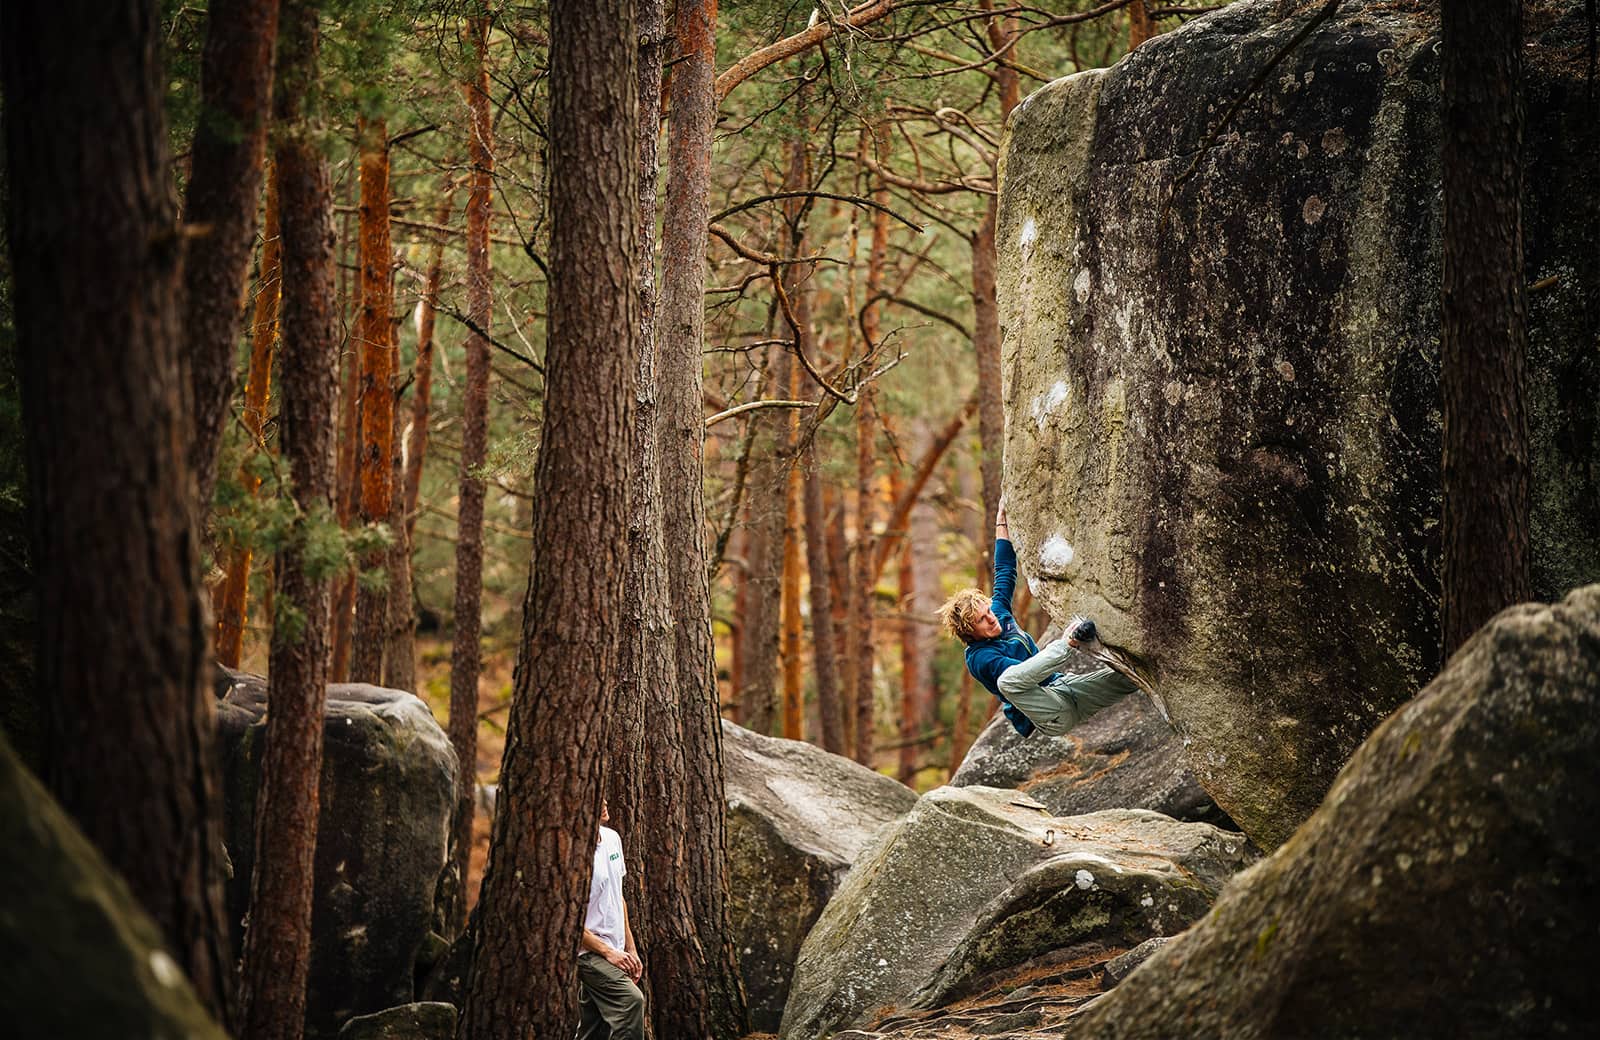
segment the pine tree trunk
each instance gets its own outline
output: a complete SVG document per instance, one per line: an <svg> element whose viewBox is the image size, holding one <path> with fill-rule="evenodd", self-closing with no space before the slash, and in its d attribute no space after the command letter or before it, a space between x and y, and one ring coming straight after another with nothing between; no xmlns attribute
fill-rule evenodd
<svg viewBox="0 0 1600 1040"><path fill-rule="evenodd" d="M915 742L923 727L919 700L923 663L918 655L916 623L913 619L914 605L917 593L916 574L912 566L911 542L902 537L897 570L899 590L898 607L900 615L897 626L901 663L900 688L900 744L898 762L899 779L904 783L909 783L915 771L917 750ZM902 489L898 478L894 482L897 499Z"/></svg>
<svg viewBox="0 0 1600 1040"><path fill-rule="evenodd" d="M856 761L872 766L874 745L874 628L876 575L874 549L877 508L875 489L875 469L877 422L874 388L869 384L859 388L856 417L857 459L857 534L854 559L855 577L855 657ZM865 288L867 300L873 300L882 288L887 257L888 213L875 209ZM878 305L872 303L862 311L863 349L870 354L881 340ZM889 201L886 185L874 187L874 200L886 207ZM880 143L888 140L882 128L876 136Z"/></svg>
<svg viewBox="0 0 1600 1040"><path fill-rule="evenodd" d="M264 434L272 368L272 349L276 341L281 279L281 245L277 180L275 173L267 180L264 235L252 329L252 342L242 420L252 439L253 451L265 451ZM228 546L228 559L217 623L217 660L231 668L239 667L248 612L249 581L253 555L249 545ZM255 499L261 482L248 465L241 467L240 479L249 498Z"/></svg>
<svg viewBox="0 0 1600 1040"><path fill-rule="evenodd" d="M472 842L475 801L482 588L484 483L479 472L487 454L487 413L489 362L487 335L493 314L489 245L494 163L487 57L488 19L473 19L470 24L477 62L464 89L470 117L469 153L472 167L467 206L467 268L468 316L483 334L471 333L466 344L467 364L460 470L450 690L449 736L461 764L451 846L461 885L461 900L452 908L453 926L459 932L466 920L465 889Z"/></svg>
<svg viewBox="0 0 1600 1040"><path fill-rule="evenodd" d="M216 478L217 455L234 391L235 350L243 314L245 273L253 251L268 119L272 102L273 52L279 14L278 0L213 0L209 3L201 73L201 108L192 145L190 178L185 201L184 224L203 232L189 242L184 267L183 333L193 390L194 435L189 454L197 475L202 516L209 509Z"/></svg>
<svg viewBox="0 0 1600 1040"><path fill-rule="evenodd" d="M764 735L772 735L778 707L780 628L783 563L783 533L786 510L787 476L786 442L787 416L776 409L762 409L750 417L753 455L746 505L746 560L745 599L740 621L741 669L738 691L741 725ZM779 347L767 348L765 377L762 382L762 396L769 399L789 397L789 358Z"/></svg>
<svg viewBox="0 0 1600 1040"><path fill-rule="evenodd" d="M1521 93L1521 8L1516 0L1487 3L1447 2L1443 10L1443 277L1441 355L1443 521L1442 614L1444 652L1450 654L1500 609L1531 598L1529 458L1526 393L1527 321L1521 221L1523 108Z"/></svg>
<svg viewBox="0 0 1600 1040"><path fill-rule="evenodd" d="M434 338L436 311L443 267L444 238L439 236L431 247L422 296L418 306L417 333L417 352L413 370L414 392L409 435L407 440L404 496L407 538L412 538L414 531L423 465L427 453L435 346ZM453 208L455 181L447 182L434 222L446 226Z"/></svg>
<svg viewBox="0 0 1600 1040"><path fill-rule="evenodd" d="M702 358L712 132L715 115L714 82L716 0L679 0L672 20L678 58L670 80L667 192L663 230L662 283L658 329L660 339L659 390L662 499L672 602L677 613L676 654L686 781L682 795L688 820L682 868L699 963L678 992L667 994L660 979L654 982L659 1001L674 1000L674 1010L657 1010L658 1035L732 1040L745 1032L746 1010L728 916L726 811L706 546L704 542Z"/></svg>
<svg viewBox="0 0 1600 1040"><path fill-rule="evenodd" d="M412 548L403 490L405 475L403 410L397 397L393 409L391 504L389 527L394 540L387 551L386 567L388 582L387 617L383 663L383 683L387 688L416 693L415 637L416 617L413 601Z"/></svg>
<svg viewBox="0 0 1600 1040"><path fill-rule="evenodd" d="M846 754L846 748L840 699L836 657L837 653L833 621L833 603L822 483L813 439L806 447L802 461L804 472L803 500L805 517L806 557L809 581L815 685L822 746L834 754Z"/></svg>
<svg viewBox="0 0 1600 1040"><path fill-rule="evenodd" d="M805 740L803 679L804 675L802 650L804 625L801 610L801 507L802 477L797 467L790 465L787 479L781 602L783 683L781 700L782 736L792 740ZM788 439L792 442L796 433L793 424L798 415L790 411L789 420L791 428Z"/></svg>
<svg viewBox="0 0 1600 1040"><path fill-rule="evenodd" d="M1129 19L1129 39L1128 50L1131 51L1155 35L1155 25L1144 0L1134 0L1128 5Z"/></svg>
<svg viewBox="0 0 1600 1040"><path fill-rule="evenodd" d="M483 886L482 927L459 1035L466 1040L497 1040L507 1037L571 1040L576 1022L576 956L587 895L616 686L607 680L620 666L625 588L616 578L626 567L631 484L629 455L639 357L635 0L594 0L551 7L550 134L550 305L545 414L535 480L533 565L529 585L490 862Z"/></svg>
<svg viewBox="0 0 1600 1040"><path fill-rule="evenodd" d="M839 754L850 756L854 755L856 714L854 693L855 671L852 665L856 658L854 615L854 598L855 592L853 560L848 541L845 496L836 491L833 484L824 482L823 503L827 518L827 537L832 614L830 623L834 633L834 645L840 653L839 688L841 731L844 749Z"/></svg>
<svg viewBox="0 0 1600 1040"><path fill-rule="evenodd" d="M273 853L256 857L242 958L244 1040L297 1040L302 1035L311 937L313 881L327 680L327 647L331 578L320 575L306 547L313 528L334 525L333 420L338 378L337 304L335 299L331 180L316 128L305 120L302 108L305 92L316 75L318 45L317 4L289 0L285 10L281 85L276 114L282 129L274 150L280 188L283 245L281 449L289 466L298 513L289 541L276 557L275 621L270 649L268 719L256 813L255 847Z"/></svg>
<svg viewBox="0 0 1600 1040"><path fill-rule="evenodd" d="M361 278L361 310L357 336L361 367L360 392L360 438L358 446L359 522L365 525L389 522L392 502L393 385L396 365L393 321L393 255L389 225L390 185L386 122L382 118L362 121L358 126L360 154L361 211L360 256ZM352 682L380 683L388 617L388 586L358 581L350 666ZM376 550L359 562L363 571L385 567L386 551Z"/></svg>
<svg viewBox="0 0 1600 1040"><path fill-rule="evenodd" d="M347 343L343 353L344 372L340 394L336 478L336 506L340 525L348 530L355 515L359 494L356 462L360 437L360 412L359 408L361 367L359 352ZM348 680L355 597L355 572L351 569L337 580L332 611L332 637L330 682L343 682ZM347 256L349 220L347 216L339 257ZM344 263L341 258L340 267L342 280ZM340 299L346 298L341 289ZM359 316L359 300L356 309Z"/></svg>
<svg viewBox="0 0 1600 1040"><path fill-rule="evenodd" d="M196 478L186 451L191 435L185 370L181 366L181 244L164 117L158 5L151 0L118 4L63 0L0 5L0 71L5 99L4 145L17 361L29 486L31 559L37 599L36 680L46 712L46 780L59 801L120 875L160 928L174 957L217 1020L227 1023L230 959L222 898L221 804L215 764L208 611L201 594Z"/></svg>

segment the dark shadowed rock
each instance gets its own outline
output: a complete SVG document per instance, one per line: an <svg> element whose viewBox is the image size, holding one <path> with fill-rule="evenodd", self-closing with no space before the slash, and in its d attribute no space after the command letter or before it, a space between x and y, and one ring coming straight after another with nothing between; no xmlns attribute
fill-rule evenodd
<svg viewBox="0 0 1600 1040"><path fill-rule="evenodd" d="M178 963L167 953L160 933L110 866L15 754L4 731L0 731L0 950L0 1006L4 1035L31 1040L108 1037L142 1040L182 1037L197 1040L224 1040L225 1035L196 996Z"/></svg>
<svg viewBox="0 0 1600 1040"><path fill-rule="evenodd" d="M401 1005L371 1014L354 1017L347 1021L338 1033L338 1040L453 1040L457 1022L457 1010L452 1004L439 1002L420 1002Z"/></svg>
<svg viewBox="0 0 1600 1040"><path fill-rule="evenodd" d="M1108 961L1103 968L1101 975L1101 984L1103 989L1111 989L1128 976L1131 972L1172 941L1172 937L1157 937L1148 940L1134 948Z"/></svg>
<svg viewBox="0 0 1600 1040"><path fill-rule="evenodd" d="M1437 5L1350 0L1283 60L1209 147L1200 148L1212 126L1320 4L1243 0L1146 43L1110 69L1066 77L1035 92L1014 111L1004 152L998 237L1008 419L1005 494L1022 570L1052 616L1090 612L1121 642L1149 656L1194 771L1219 805L1264 849L1278 845L1317 807L1339 769L1375 726L1434 673L1438 660L1440 113ZM1527 280L1555 279L1529 300L1534 576L1541 597L1600 578L1600 265L1600 137L1586 93L1582 4L1528 3Z"/></svg>
<svg viewBox="0 0 1600 1040"><path fill-rule="evenodd" d="M1135 694L1100 712L1062 737L1050 737L1040 733L1022 739L1002 716L996 715L973 745L950 782L952 786L982 786L1021 789L1058 816L1076 815L1111 808L1145 808L1180 820L1211 823L1231 829L1233 825L1198 782L1187 763L1180 738L1143 696Z"/></svg>
<svg viewBox="0 0 1600 1040"><path fill-rule="evenodd" d="M860 857L808 936L800 954L780 1033L787 1040L814 1040L842 1027L868 1026L896 1008L932 1008L1017 978L1019 966L1103 959L1104 948L1125 949L1151 936L1176 933L1206 912L1227 877L1253 857L1243 836L1204 824L1181 823L1145 810L1113 810L1077 817L1052 817L1043 806L1018 792L978 787L943 787L925 795L903 819L883 831Z"/></svg>
<svg viewBox="0 0 1600 1040"><path fill-rule="evenodd" d="M1178 1036L1487 1038L1591 1035L1600 1007L1586 944L1600 932L1600 867L1593 827L1600 811L1600 584L1573 593L1555 607L1527 605L1506 610L1470 640L1430 686L1386 721L1356 753L1317 812L1274 855L1234 880L1211 913L1072 1022L1074 1040L1124 1040Z"/></svg>
<svg viewBox="0 0 1600 1040"><path fill-rule="evenodd" d="M806 743L762 736L724 720L722 725L729 826L730 890L733 921L753 1029L777 1029L802 941L864 847L883 826L903 816L918 799L907 787L859 764Z"/></svg>
<svg viewBox="0 0 1600 1040"><path fill-rule="evenodd" d="M443 869L457 766L453 748L423 702L408 693L358 684L329 686L314 883L313 938L307 1000L307 1034L332 1038L347 1019L412 1001L419 955L430 952L436 887ZM265 721L266 683L262 678L233 672L226 694L218 704L219 736L226 781L226 837L236 873L228 888L229 917L238 922L244 915L255 856L253 818Z"/></svg>

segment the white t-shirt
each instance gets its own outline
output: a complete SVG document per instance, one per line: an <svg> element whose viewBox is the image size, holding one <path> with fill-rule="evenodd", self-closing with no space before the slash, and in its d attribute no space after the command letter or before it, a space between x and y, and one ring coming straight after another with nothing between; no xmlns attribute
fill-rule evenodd
<svg viewBox="0 0 1600 1040"><path fill-rule="evenodd" d="M585 918L584 927L617 950L624 950L626 945L622 881L626 873L621 841L617 831L601 826L594 856L593 872Z"/></svg>

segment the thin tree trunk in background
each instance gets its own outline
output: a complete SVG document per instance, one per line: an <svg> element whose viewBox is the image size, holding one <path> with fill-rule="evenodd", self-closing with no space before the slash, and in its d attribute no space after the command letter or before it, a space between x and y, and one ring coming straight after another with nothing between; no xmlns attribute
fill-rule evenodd
<svg viewBox="0 0 1600 1040"><path fill-rule="evenodd" d="M253 251L267 129L272 103L273 55L279 12L278 0L214 0L208 5L206 39L202 56L200 113L195 126L183 222L201 233L189 241L185 260L182 323L185 359L190 369L194 431L189 455L197 474L202 519L210 507L216 476L218 452L234 392L236 346L243 314L245 275Z"/></svg>
<svg viewBox="0 0 1600 1040"><path fill-rule="evenodd" d="M1445 3L1443 22L1443 280L1441 348L1441 395L1443 403L1443 498L1442 617L1444 654L1448 656L1500 609L1531 598L1529 456L1526 394L1527 322L1521 217L1523 110L1521 91L1521 7L1517 0L1496 0L1484 4Z"/></svg>
<svg viewBox="0 0 1600 1040"><path fill-rule="evenodd" d="M461 882L461 899L450 911L458 933L466 921L465 891L472 840L475 802L482 590L484 481L479 473L487 455L489 348L486 339L492 320L492 289L489 246L490 242L494 161L488 70L488 18L470 20L476 63L464 91L469 111L471 172L467 208L467 315L480 331L468 336L458 506L450 691L449 735L462 767L459 777L451 847Z"/></svg>
<svg viewBox="0 0 1600 1040"><path fill-rule="evenodd" d="M189 460L186 372L180 364L181 248L164 117L158 5L151 0L118 4L62 0L0 5L0 74L3 78L7 217L30 510L30 546L36 597L35 679L45 710L45 773L51 790L149 913L196 992L220 1022L227 1023L231 960L221 894L224 864L206 604L201 595L196 478Z"/></svg>
<svg viewBox="0 0 1600 1040"><path fill-rule="evenodd" d="M813 438L805 447L802 462L804 473L803 499L807 566L809 581L814 671L821 742L825 749L836 754L846 754L836 657L837 653L833 619L833 605L822 480L819 470Z"/></svg>
<svg viewBox="0 0 1600 1040"><path fill-rule="evenodd" d="M839 753L848 757L854 756L856 714L854 693L855 671L851 664L856 658L854 618L854 572L847 534L847 522L844 495L836 491L832 483L824 482L823 503L827 518L827 538L831 600L831 624L834 634L834 645L841 654L838 680L841 726L844 750Z"/></svg>
<svg viewBox="0 0 1600 1040"><path fill-rule="evenodd" d="M348 530L354 517L358 490L356 478L356 455L360 432L360 361L359 354L346 339L342 359L345 370L340 397L340 427L336 473L336 509L340 526ZM356 584L355 572L352 568L336 580L331 623L332 635L330 682L345 682L348 678Z"/></svg>
<svg viewBox="0 0 1600 1040"><path fill-rule="evenodd" d="M792 740L804 740L803 639L803 623L800 592L801 574L800 532L802 477L797 466L790 465L786 482L783 566L781 603L782 611L782 659L783 663L782 710L782 736ZM797 436L798 412L788 411L787 420L789 427L786 440L792 444ZM791 367L791 391L795 376ZM790 358L791 366L799 363Z"/></svg>
<svg viewBox="0 0 1600 1040"><path fill-rule="evenodd" d="M272 351L276 338L281 281L278 181L275 174L268 177L264 225L264 236L252 326L252 341L242 421L252 440L251 454L266 451L264 433L272 370ZM216 651L218 661L231 668L240 667L243 637L248 615L249 581L253 554L249 545L228 546L228 558L217 622ZM247 496L252 500L257 496L261 482L252 469L248 456L239 477Z"/></svg>
<svg viewBox="0 0 1600 1040"><path fill-rule="evenodd" d="M417 350L413 372L414 391L409 432L406 447L406 462L403 486L407 537L412 538L414 531L422 471L428 443L435 347L434 335L437 304L443 268L444 238L439 235L432 245L421 298L417 310ZM453 208L455 184L453 179L447 183L434 222L446 226Z"/></svg>
<svg viewBox="0 0 1600 1040"><path fill-rule="evenodd" d="M972 297L974 309L973 341L977 359L984 530L993 531L1002 493L1003 470L1004 410L1001 364L1001 338L997 301L997 196L986 197L985 214L972 241ZM1017 71L1003 63L996 66L993 74L999 89L1003 124L1021 99ZM1014 17L990 17L985 24L991 46L998 50L1012 43L1017 28ZM992 581L992 541L980 541L979 584L987 589ZM991 9L993 0L982 0L982 9ZM1012 61L1018 59L1013 45L1009 54Z"/></svg>
<svg viewBox="0 0 1600 1040"><path fill-rule="evenodd" d="M772 735L778 713L780 628L788 462L787 441L788 415L778 409L765 409L750 416L753 458L746 501L745 541L746 551L745 600L740 619L741 667L738 695L741 725L764 735ZM780 346L767 348L761 396L767 399L787 399L790 395L789 357Z"/></svg>
<svg viewBox="0 0 1600 1040"><path fill-rule="evenodd" d="M389 217L391 195L386 122L380 118L358 123L361 195L360 265L361 269L361 306L358 339L361 362L360 399L360 439L358 448L359 520L363 525L389 522L393 497L392 452L396 352L393 320L393 261ZM351 680L375 684L381 681L390 588L371 582L357 582L350 668ZM368 554L359 564L362 570L375 570L385 565L386 551L378 550Z"/></svg>
<svg viewBox="0 0 1600 1040"><path fill-rule="evenodd" d="M876 576L873 569L876 515L875 472L877 422L874 387L869 383L859 388L856 414L857 484L857 533L855 549L855 656L856 761L871 767L874 747L874 625ZM865 289L867 301L874 300L882 288L887 257L889 196L886 185L880 181L873 189L874 201L886 208L874 211ZM878 304L871 303L862 311L863 352L869 357L881 339ZM887 145L887 127L877 129L874 141L863 140L862 149Z"/></svg>
<svg viewBox="0 0 1600 1040"><path fill-rule="evenodd" d="M785 465L781 601L783 678L781 702L782 735L787 739L804 740L803 635L800 589L800 538L802 475L794 459L799 429L799 412L785 409L781 414ZM798 355L804 348L812 358L810 326L811 268L797 263L786 267L781 278L794 320L794 350L784 359L785 373L784 399L795 398L801 377ZM807 93L803 81L793 103L800 130L787 141L788 165L785 190L804 191L811 185L807 139ZM803 256L806 240L805 225L809 199L785 200L786 245L790 256Z"/></svg>
<svg viewBox="0 0 1600 1040"><path fill-rule="evenodd" d="M910 533L905 545L906 561L914 574L914 591L903 607L910 622L912 653L920 668L913 691L920 723L924 731L937 727L942 719L940 678L933 665L939 649L940 634L936 622L937 609L942 600L941 587L942 561L938 550L944 526L941 512L932 500L923 497L911 512ZM924 761L924 767L933 761L931 751Z"/></svg>
<svg viewBox="0 0 1600 1040"><path fill-rule="evenodd" d="M901 548L900 544L907 536L910 515L921 500L922 493L933 473L979 404L979 394L975 392L962 408L931 440L923 450L910 480L905 482L896 496L885 527L885 537L879 542L874 559L874 579L880 578L891 556Z"/></svg>
<svg viewBox="0 0 1600 1040"><path fill-rule="evenodd" d="M637 96L634 0L594 0L551 7L549 132L551 240L546 417L538 455L534 500L534 550L511 713L490 861L483 885L482 926L459 1035L465 1040L500 1040L507 1037L571 1040L576 1023L578 942L587 897L616 686L607 680L620 666L625 587L617 578L626 568L635 383L639 368Z"/></svg>
<svg viewBox="0 0 1600 1040"><path fill-rule="evenodd" d="M1144 0L1134 0L1128 6L1130 24L1128 50L1131 51L1149 39L1156 35L1155 25Z"/></svg>
<svg viewBox="0 0 1600 1040"><path fill-rule="evenodd" d="M320 146L320 128L308 123L303 110L304 95L317 75L318 5L289 0L284 17L284 57L276 115L281 128L275 146L282 206L283 328L281 447L289 466L298 512L287 544L279 551L275 566L278 621L273 627L269 668L269 710L255 821L255 847L272 851L256 857L242 958L244 1040L298 1040L303 1030L311 938L313 881L327 682L327 648L331 579L318 574L310 544L314 528L334 525L333 421L338 375L332 193L328 164Z"/></svg>
<svg viewBox="0 0 1600 1040"><path fill-rule="evenodd" d="M682 795L687 816L682 877L693 917L696 969L669 990L656 979L658 1036L733 1040L745 1032L746 1010L728 914L726 807L705 536L702 360L712 132L715 118L714 78L716 0L678 0L673 19L676 58L670 83L667 188L662 244L662 287L658 327L662 503L672 602L677 615L676 654L686 781Z"/></svg>
<svg viewBox="0 0 1600 1040"><path fill-rule="evenodd" d="M899 610L898 632L901 658L900 693L900 742L898 761L898 774L901 782L909 784L916 770L917 749L915 741L922 727L919 697L923 663L918 656L916 625L912 615L916 591L916 574L912 566L911 542L902 538L898 564ZM898 500L902 489L898 477L893 481L895 496Z"/></svg>
<svg viewBox="0 0 1600 1040"><path fill-rule="evenodd" d="M387 616L383 657L383 683L387 688L417 693L415 650L416 616L413 603L412 552L404 495L401 491L404 485L404 411L398 398L393 403L391 449L392 466L390 515L388 521L394 541L387 550L386 566L388 581Z"/></svg>

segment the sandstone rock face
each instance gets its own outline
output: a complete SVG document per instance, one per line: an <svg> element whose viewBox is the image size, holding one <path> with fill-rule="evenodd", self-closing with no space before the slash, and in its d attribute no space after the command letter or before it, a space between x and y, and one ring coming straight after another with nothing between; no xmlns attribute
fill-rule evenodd
<svg viewBox="0 0 1600 1040"><path fill-rule="evenodd" d="M1214 123L1315 8L1245 0L1150 41L1112 68L1061 79L1032 94L1013 114L1004 151L998 237L1007 424L1005 495L1023 573L1052 616L1090 612L1114 639L1149 656L1198 778L1219 804L1263 848L1276 847L1320 802L1337 771L1377 724L1438 667L1440 150L1438 21L1415 6L1351 0L1284 59L1209 148L1199 148ZM1593 347L1600 316L1600 203L1582 185L1600 179L1600 131L1584 106L1583 62L1559 47L1583 37L1578 6L1555 19L1547 3L1529 8L1528 95L1527 280L1557 279L1529 302L1536 591L1547 598L1600 575L1600 357Z"/></svg>
<svg viewBox="0 0 1600 1040"><path fill-rule="evenodd" d="M918 797L904 785L856 763L806 743L762 736L724 720L722 726L729 828L731 910L753 1030L777 1029L801 944L847 872L875 833L910 810Z"/></svg>
<svg viewBox="0 0 1600 1040"><path fill-rule="evenodd" d="M307 1035L332 1038L347 1019L412 1001L418 954L435 924L435 888L444 866L457 765L453 749L425 705L411 694L358 684L329 686L314 883L313 942L307 1000ZM236 922L244 916L255 855L253 817L265 720L266 683L260 677L228 673L229 689L218 705L220 747L224 760L226 795L226 841L236 871L227 892L230 916Z"/></svg>
<svg viewBox="0 0 1600 1040"><path fill-rule="evenodd" d="M925 795L903 819L883 831L861 856L807 937L800 955L780 1031L784 1040L813 1040L850 1025L865 1025L895 1007L933 1007L981 990L1024 963L1059 963L1110 946L1126 948L1154 935L1175 934L1206 912L1226 878L1253 858L1242 835L1138 810L1116 810L1060 819L1020 792L977 787L943 787Z"/></svg>
<svg viewBox="0 0 1600 1040"><path fill-rule="evenodd" d="M0 999L5 1035L21 1038L117 1037L122 1038L184 1037L193 1040L225 1040L226 1035L193 991L180 965L166 951L163 937L119 876L21 761L4 730L0 730L0 876L5 880L0 895Z"/></svg>
<svg viewBox="0 0 1600 1040"><path fill-rule="evenodd" d="M1173 942L1072 1023L1074 1040L1171 1036L1536 1037L1589 1034L1600 1009L1592 965L1577 944L1600 929L1595 893L1600 887L1593 823L1600 811L1600 586L1588 586L1553 607L1527 605L1506 610L1468 642L1433 683L1384 723L1351 760L1314 816L1275 854L1233 881L1210 916Z"/></svg>
<svg viewBox="0 0 1600 1040"><path fill-rule="evenodd" d="M1135 693L1097 714L1061 738L1036 734L1024 739L999 715L985 728L950 781L952 787L979 786L1020 789L1047 807L1053 815L1070 816L1112 808L1144 808L1181 820L1212 823L1232 829L1232 823L1200 785L1187 763L1181 740L1144 697Z"/></svg>

